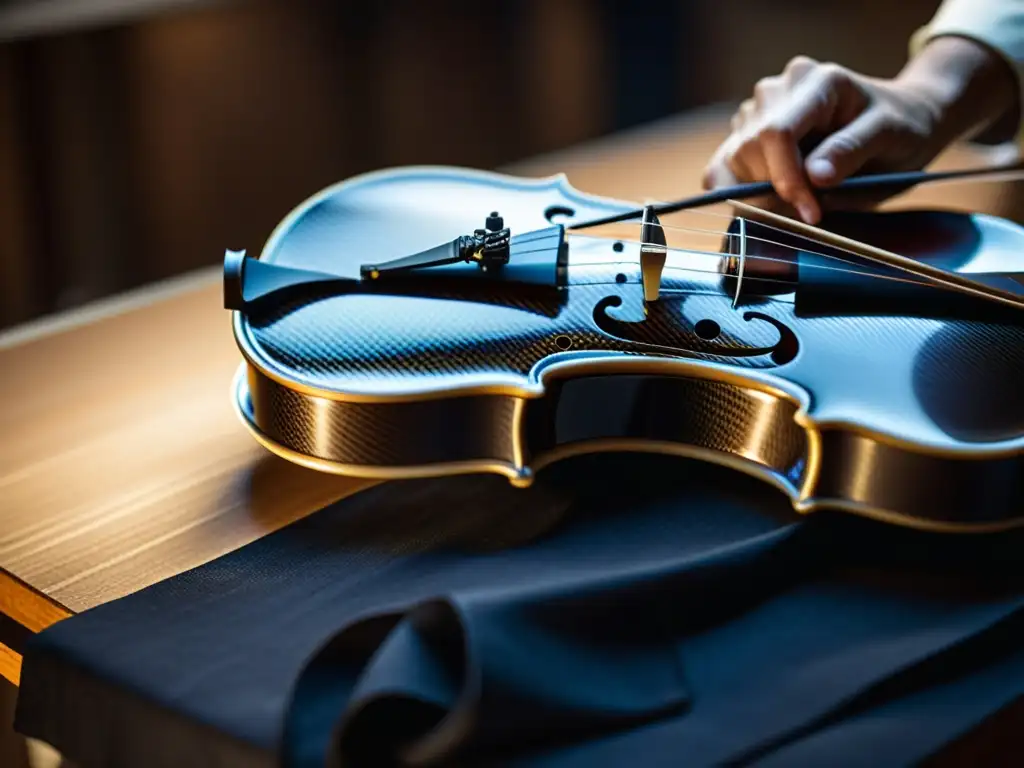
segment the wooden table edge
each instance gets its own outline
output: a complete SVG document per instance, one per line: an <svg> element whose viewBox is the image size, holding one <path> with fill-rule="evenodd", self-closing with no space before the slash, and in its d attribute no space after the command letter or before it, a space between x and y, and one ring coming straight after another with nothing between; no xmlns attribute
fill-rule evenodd
<svg viewBox="0 0 1024 768"><path fill-rule="evenodd" d="M5 615L33 633L37 633L72 615L72 611L4 570L0 570L0 607ZM16 686L20 684L22 656L20 651L0 642L0 675Z"/></svg>
<svg viewBox="0 0 1024 768"><path fill-rule="evenodd" d="M222 273L221 267L209 267L190 272L86 304L81 307L45 316L0 332L0 351L36 341L77 328L161 303L182 295L209 287L219 281ZM56 623L73 615L73 611L0 567L0 611L33 633L37 633ZM19 651L0 641L0 675L16 686L20 684L22 656Z"/></svg>

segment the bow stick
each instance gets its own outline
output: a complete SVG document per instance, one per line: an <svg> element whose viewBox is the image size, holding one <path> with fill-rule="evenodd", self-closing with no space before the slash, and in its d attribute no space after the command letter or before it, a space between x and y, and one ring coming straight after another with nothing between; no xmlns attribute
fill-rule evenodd
<svg viewBox="0 0 1024 768"><path fill-rule="evenodd" d="M920 184L972 177L995 177L1006 174L1011 178L1019 178L1024 170L1024 160L1007 165L936 172L920 171L867 175L851 177L834 186L822 189L821 193L831 193L845 191L877 191L895 193L908 190ZM648 206L655 215L667 214L708 205L775 194L772 182L764 181L739 184L714 190L672 202ZM646 209L638 208L632 210L588 221L567 225L566 230L580 230L641 217Z"/></svg>

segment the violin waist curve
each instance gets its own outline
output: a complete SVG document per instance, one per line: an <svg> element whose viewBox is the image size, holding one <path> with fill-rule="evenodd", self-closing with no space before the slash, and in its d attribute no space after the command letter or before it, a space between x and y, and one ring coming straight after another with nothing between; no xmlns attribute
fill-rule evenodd
<svg viewBox="0 0 1024 768"><path fill-rule="evenodd" d="M543 386L518 392L509 387L451 396L371 401L321 398L290 387L244 363L239 369L233 394L239 416L259 442L285 459L320 471L381 480L486 472L504 475L515 485L527 486L544 467L573 456L598 452L650 452L717 463L753 476L787 496L798 513L835 509L920 529L956 532L991 531L1020 525L1018 504L1024 487L1024 460L1019 452L993 457L950 455L905 444L847 425L821 427L805 409L807 399L776 385L759 371L738 372L698 361L615 357L553 363L545 372Z"/></svg>

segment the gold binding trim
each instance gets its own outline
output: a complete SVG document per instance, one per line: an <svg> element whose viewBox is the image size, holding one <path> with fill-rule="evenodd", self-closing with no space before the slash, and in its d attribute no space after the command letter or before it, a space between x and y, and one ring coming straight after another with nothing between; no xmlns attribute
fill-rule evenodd
<svg viewBox="0 0 1024 768"><path fill-rule="evenodd" d="M748 389L754 389L788 400L797 407L796 423L810 433L831 429L848 432L894 448L939 458L985 460L1014 457L1024 454L1024 436L995 445L959 444L955 446L934 446L875 430L851 420L818 421L809 414L810 397L803 389L760 369L744 369L741 374L733 367L710 361L682 358L662 358L633 355L602 356L591 359L558 359L550 357L540 361L530 377L508 374L508 382L487 381L457 387L411 390L381 395L334 391L310 386L295 380L266 362L261 362L241 339L248 336L240 313L234 312L236 339L246 363L263 375L282 386L307 396L342 402L369 403L398 403L483 395L500 395L537 400L545 395L547 380L592 374L596 375L642 373L707 379Z"/></svg>
<svg viewBox="0 0 1024 768"><path fill-rule="evenodd" d="M520 427L524 401L517 401L514 412L513 451L517 464L488 459L460 462L437 463L428 465L407 465L401 468L382 466L346 464L305 454L282 445L265 434L255 423L244 403L248 396L248 366L243 363L236 371L232 388L231 406L236 415L255 440L266 449L286 460L304 467L331 474L369 479L392 480L450 476L474 473L491 473L503 475L518 487L528 487L532 482L532 471L522 464L524 454Z"/></svg>
<svg viewBox="0 0 1024 768"><path fill-rule="evenodd" d="M586 441L557 448L537 456L528 468L524 463L523 426L525 399L516 403L512 433L515 463L487 460L441 463L419 466L391 467L345 464L310 456L293 450L271 439L254 424L244 404L248 396L248 366L243 362L237 370L232 391L232 406L240 421L258 443L272 453L290 462L325 473L382 481L452 476L475 473L490 473L505 476L515 487L526 488L533 483L536 472L559 461L576 456L598 453L617 452L649 453L701 460L738 471L768 484L786 494L796 514L807 515L820 510L843 511L890 524L931 532L973 534L996 533L1024 527L1024 517L988 523L960 523L925 519L858 502L831 498L817 498L812 495L821 466L821 435L800 409L794 414L794 421L806 431L807 443L803 481L798 488L776 471L761 463L721 451L677 443L631 439L603 439Z"/></svg>
<svg viewBox="0 0 1024 768"><path fill-rule="evenodd" d="M532 485L536 472L567 458L601 452L640 452L704 460L743 472L767 483L782 491L792 500L798 496L799 490L782 475L765 464L734 454L713 449L673 442L636 439L596 439L559 447L537 456L529 467L525 463L524 428L525 399L519 399L514 403L512 434L513 463L487 459L461 462L440 462L427 465L407 465L401 468L367 465L353 465L308 455L283 445L267 435L255 424L253 416L244 404L248 398L248 368L242 363L235 375L232 403L236 415L258 443L281 458L306 467L331 474L384 480L450 476L471 473L488 473L504 475L515 487L526 488ZM812 463L805 458L805 476Z"/></svg>

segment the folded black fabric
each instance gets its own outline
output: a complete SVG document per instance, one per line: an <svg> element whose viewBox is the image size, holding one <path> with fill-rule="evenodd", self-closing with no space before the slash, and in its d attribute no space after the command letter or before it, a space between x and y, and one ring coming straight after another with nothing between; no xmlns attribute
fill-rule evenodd
<svg viewBox="0 0 1024 768"><path fill-rule="evenodd" d="M909 764L937 753L1024 692L1019 649L1024 647L1024 580L1019 535L957 537L898 529L844 515L794 516L785 499L763 483L703 463L607 455L574 459L546 472L538 487L521 492L498 478L460 478L387 484L346 500L206 566L63 622L32 639L26 650L16 728L55 746L84 768L130 766L324 766L481 765L561 766L812 765L840 749L829 765Z"/></svg>

